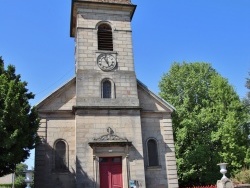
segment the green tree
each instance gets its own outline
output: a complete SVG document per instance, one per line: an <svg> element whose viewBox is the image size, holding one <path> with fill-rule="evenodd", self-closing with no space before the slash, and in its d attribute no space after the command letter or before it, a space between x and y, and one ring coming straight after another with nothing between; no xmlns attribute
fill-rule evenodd
<svg viewBox="0 0 250 188"><path fill-rule="evenodd" d="M0 136L1 140L0 145L0 177L7 174L11 173L15 171L15 166L26 159L27 159L30 154L30 150L34 148L39 139L37 135L37 130L39 126L39 119L37 114L35 108L31 107L29 103L29 99L33 99L34 95L26 89L27 83L20 80L20 75L15 75L15 67L10 64L5 71L4 62L1 56L0 59Z"/></svg>
<svg viewBox="0 0 250 188"><path fill-rule="evenodd" d="M246 83L245 85L248 90L247 95L243 100L243 102L248 112L248 119L245 124L246 127L247 125L250 129L250 77L249 78L246 78ZM250 164L250 153L250 149L248 149L247 154L249 157L247 158L246 158L245 162L249 164ZM250 72L249 71L249 76L250 76ZM250 139L250 134L249 137ZM249 146L250 148L250 145Z"/></svg>
<svg viewBox="0 0 250 188"><path fill-rule="evenodd" d="M244 103L249 110L250 113L250 78L250 77L249 78L246 78L246 84L245 85L246 87L249 91L248 90L247 95L243 100ZM250 71L249 73L249 77L250 75Z"/></svg>
<svg viewBox="0 0 250 188"><path fill-rule="evenodd" d="M180 185L213 184L221 177L217 163L221 162L225 162L229 163L229 172L233 173L244 166L247 161L248 139L249 128L244 125L247 115L246 110L235 91L233 87L229 84L227 80L220 75L212 68L210 64L204 63L187 63L174 63L168 73L164 74L159 84L160 90L160 96L175 106L176 110L173 114L173 127L177 161L179 181Z"/></svg>
<svg viewBox="0 0 250 188"><path fill-rule="evenodd" d="M28 169L28 166L26 165L27 164L21 163L16 165L15 176L15 187L24 187L22 188L26 187L25 184L25 173L24 171Z"/></svg>
<svg viewBox="0 0 250 188"><path fill-rule="evenodd" d="M247 97L250 102L250 72L247 74L249 74L249 78L245 78L247 79L246 83L245 87L246 86L249 91L248 90Z"/></svg>

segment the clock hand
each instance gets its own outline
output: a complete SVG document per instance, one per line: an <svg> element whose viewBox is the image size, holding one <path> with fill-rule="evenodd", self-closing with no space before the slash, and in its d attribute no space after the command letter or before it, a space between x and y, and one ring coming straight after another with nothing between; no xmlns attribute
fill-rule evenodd
<svg viewBox="0 0 250 188"><path fill-rule="evenodd" d="M109 61L107 59L106 54L104 58L104 59L108 66L110 66L109 63Z"/></svg>

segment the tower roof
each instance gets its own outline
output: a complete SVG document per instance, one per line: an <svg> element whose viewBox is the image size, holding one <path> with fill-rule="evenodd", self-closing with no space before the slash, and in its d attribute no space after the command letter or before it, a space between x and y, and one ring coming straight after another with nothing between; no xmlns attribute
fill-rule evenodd
<svg viewBox="0 0 250 188"><path fill-rule="evenodd" d="M107 3L111 3L126 4L132 4L131 1L132 0L78 0L77 1L83 1L94 2ZM77 0L74 0L73 1L73 2L76 1Z"/></svg>

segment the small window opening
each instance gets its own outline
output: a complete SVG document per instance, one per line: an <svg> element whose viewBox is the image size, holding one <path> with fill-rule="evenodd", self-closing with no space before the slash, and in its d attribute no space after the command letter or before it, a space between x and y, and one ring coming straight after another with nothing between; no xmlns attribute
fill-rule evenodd
<svg viewBox="0 0 250 188"><path fill-rule="evenodd" d="M149 139L147 143L148 155L148 162L149 166L157 166L159 165L158 156L158 151L157 144L156 140L152 139L150 139L150 141Z"/></svg>
<svg viewBox="0 0 250 188"><path fill-rule="evenodd" d="M59 171L62 171L67 169L66 154L66 144L62 141L58 141L55 146L55 169Z"/></svg>
<svg viewBox="0 0 250 188"><path fill-rule="evenodd" d="M102 96L104 98L111 98L111 82L109 80L105 80L102 85L102 93L103 91Z"/></svg>
<svg viewBox="0 0 250 188"><path fill-rule="evenodd" d="M111 29L110 25L106 24L101 24L98 28L98 50L102 50L113 51L113 43L112 28Z"/></svg>

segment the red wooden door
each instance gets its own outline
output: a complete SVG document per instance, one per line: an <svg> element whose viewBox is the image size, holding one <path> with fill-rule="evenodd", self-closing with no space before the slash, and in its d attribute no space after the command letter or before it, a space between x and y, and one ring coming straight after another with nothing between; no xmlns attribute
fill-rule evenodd
<svg viewBox="0 0 250 188"><path fill-rule="evenodd" d="M100 188L122 188L122 161L121 157L100 157L100 179Z"/></svg>

